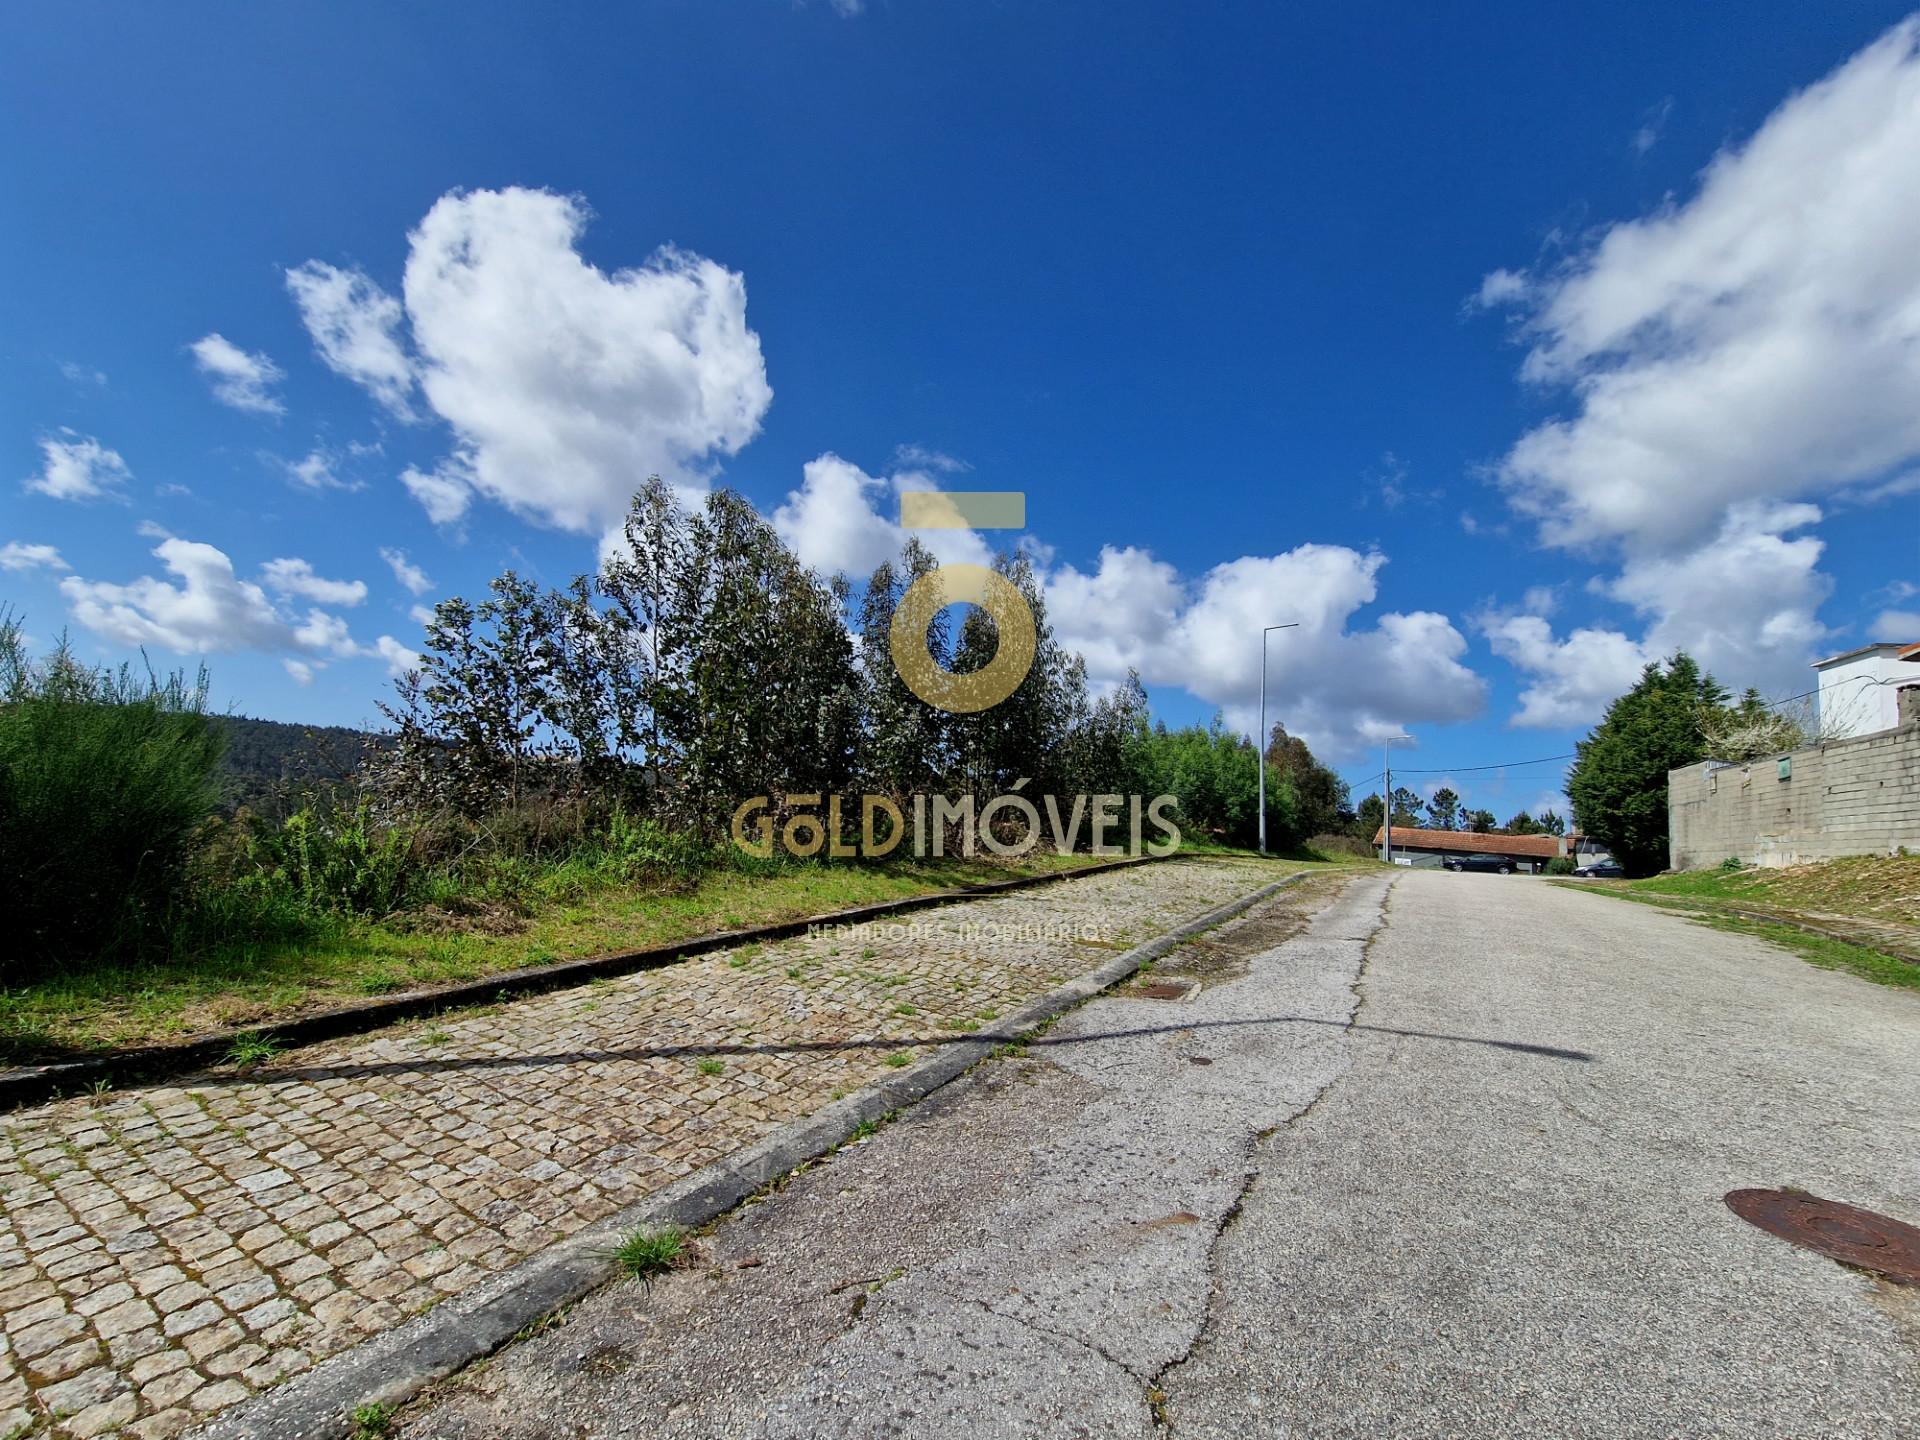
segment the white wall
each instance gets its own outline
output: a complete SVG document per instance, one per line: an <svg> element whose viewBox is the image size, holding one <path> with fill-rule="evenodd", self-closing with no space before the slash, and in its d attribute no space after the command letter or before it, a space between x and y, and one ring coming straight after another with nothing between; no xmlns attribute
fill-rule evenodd
<svg viewBox="0 0 1920 1440"><path fill-rule="evenodd" d="M1900 661L1894 652L1870 653L1820 671L1818 705L1823 737L1830 740L1855 737L1892 729L1899 725L1896 692L1901 683L1920 683L1920 664Z"/></svg>

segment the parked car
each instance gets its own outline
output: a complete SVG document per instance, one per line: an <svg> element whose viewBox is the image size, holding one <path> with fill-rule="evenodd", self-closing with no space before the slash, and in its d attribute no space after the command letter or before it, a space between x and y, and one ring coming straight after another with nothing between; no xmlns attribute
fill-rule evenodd
<svg viewBox="0 0 1920 1440"><path fill-rule="evenodd" d="M1595 862L1585 865L1577 866L1573 872L1574 876L1589 878L1624 878L1626 873L1623 867L1616 862L1609 860Z"/></svg>
<svg viewBox="0 0 1920 1440"><path fill-rule="evenodd" d="M1500 855L1475 855L1443 857L1443 864L1448 870L1514 874L1516 867L1513 861Z"/></svg>

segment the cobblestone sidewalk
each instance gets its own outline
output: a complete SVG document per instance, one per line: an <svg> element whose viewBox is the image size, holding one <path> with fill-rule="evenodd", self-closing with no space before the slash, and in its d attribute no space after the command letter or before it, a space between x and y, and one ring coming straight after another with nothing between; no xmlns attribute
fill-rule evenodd
<svg viewBox="0 0 1920 1440"><path fill-rule="evenodd" d="M769 945L713 953L654 971L289 1052L250 1074L213 1071L170 1085L32 1107L5 1116L0 1175L0 1435L166 1437L454 1294L545 1246L879 1077L944 1039L975 1030L1122 950L1272 878L1271 868L1211 859L1135 868Z"/></svg>

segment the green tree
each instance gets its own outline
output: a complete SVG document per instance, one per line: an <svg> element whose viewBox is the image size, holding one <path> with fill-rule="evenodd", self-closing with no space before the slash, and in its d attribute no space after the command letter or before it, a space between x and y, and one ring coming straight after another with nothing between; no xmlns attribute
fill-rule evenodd
<svg viewBox="0 0 1920 1440"><path fill-rule="evenodd" d="M1405 787L1395 787L1392 798L1393 825L1400 828L1420 828L1423 805L1419 796L1413 791Z"/></svg>
<svg viewBox="0 0 1920 1440"><path fill-rule="evenodd" d="M1542 827L1527 810L1522 810L1512 817L1504 828L1510 835L1533 835L1542 833Z"/></svg>
<svg viewBox="0 0 1920 1440"><path fill-rule="evenodd" d="M1664 663L1649 663L1633 688L1612 702L1599 725L1577 747L1577 759L1568 777L1567 792L1581 828L1606 844L1629 873L1648 874L1664 869L1668 862L1667 772L1705 759L1707 745L1697 722L1702 708L1724 705L1727 693L1683 651Z"/></svg>
<svg viewBox="0 0 1920 1440"><path fill-rule="evenodd" d="M1430 827L1439 830L1454 830L1460 825L1462 806L1459 794L1449 787L1442 787L1428 800L1427 809Z"/></svg>
<svg viewBox="0 0 1920 1440"><path fill-rule="evenodd" d="M1356 810L1354 830L1358 837L1370 844L1384 823L1385 804L1381 796L1376 792L1368 795L1360 803Z"/></svg>
<svg viewBox="0 0 1920 1440"><path fill-rule="evenodd" d="M1541 832L1554 836L1560 836L1566 834L1566 822L1556 811L1549 809L1542 812L1537 824Z"/></svg>
<svg viewBox="0 0 1920 1440"><path fill-rule="evenodd" d="M1474 809L1465 813L1463 820L1464 827L1475 833L1491 833L1496 827L1496 818L1492 812L1482 809Z"/></svg>
<svg viewBox="0 0 1920 1440"><path fill-rule="evenodd" d="M1316 758L1304 740L1288 734L1283 724L1275 724L1270 734L1267 755L1269 765L1289 778L1300 807L1300 825L1307 836L1338 831L1350 801L1347 784Z"/></svg>

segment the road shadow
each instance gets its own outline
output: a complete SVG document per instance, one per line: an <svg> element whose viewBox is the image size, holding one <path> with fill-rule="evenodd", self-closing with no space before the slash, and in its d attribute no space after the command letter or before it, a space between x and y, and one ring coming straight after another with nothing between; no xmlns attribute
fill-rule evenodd
<svg viewBox="0 0 1920 1440"><path fill-rule="evenodd" d="M214 1072L191 1083L222 1085L265 1082L307 1083L333 1079L375 1077L387 1074L450 1074L673 1058L716 1058L904 1049L962 1044L1011 1045L1033 1050L1170 1034L1289 1025L1313 1026L1451 1044L1471 1045L1542 1058L1586 1064L1600 1063L1597 1056L1580 1050L1522 1041L1380 1026L1300 1016L1285 1015L1237 1020L1207 1020L1112 1029L1080 1034L1031 1036L988 1030L925 1036L904 1036L768 1043L699 1043L596 1048L513 1056L437 1056L320 1066L263 1066L244 1072Z"/></svg>

